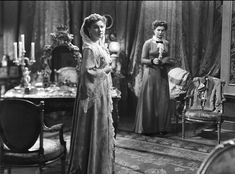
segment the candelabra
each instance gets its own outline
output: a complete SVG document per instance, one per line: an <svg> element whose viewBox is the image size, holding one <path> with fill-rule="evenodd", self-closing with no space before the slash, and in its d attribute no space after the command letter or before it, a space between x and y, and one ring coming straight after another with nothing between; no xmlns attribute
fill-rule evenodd
<svg viewBox="0 0 235 174"><path fill-rule="evenodd" d="M31 42L31 59L25 56L26 51L25 50L25 35L23 34L21 34L21 41L19 41L18 46L17 48L17 42L14 42L14 62L17 65L21 67L22 74L21 87L22 85L25 89L26 94L27 93L30 91L31 86L30 79L31 81L30 72L27 66L29 66L35 63L35 43L33 42ZM18 53L20 54L17 54Z"/></svg>
<svg viewBox="0 0 235 174"><path fill-rule="evenodd" d="M35 59L30 59L27 57L25 57L25 51L22 51L22 54L18 56L21 56L17 58L14 61L15 64L21 67L22 74L21 85L22 86L24 87L25 91L25 93L29 93L31 86L30 80L31 82L30 72L28 67L32 65L32 64L36 62Z"/></svg>

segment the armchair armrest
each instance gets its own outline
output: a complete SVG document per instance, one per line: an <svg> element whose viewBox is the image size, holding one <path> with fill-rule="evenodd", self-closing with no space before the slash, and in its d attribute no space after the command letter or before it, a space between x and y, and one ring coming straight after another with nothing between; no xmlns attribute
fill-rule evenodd
<svg viewBox="0 0 235 174"><path fill-rule="evenodd" d="M63 132L63 127L64 127L62 123L58 124L57 124L50 127L47 127L44 123L43 127L43 131L46 132L51 133L55 132L59 132L59 135L60 143L63 145L67 144L66 143L64 140L63 134L64 130Z"/></svg>
<svg viewBox="0 0 235 174"><path fill-rule="evenodd" d="M192 101L191 101L193 98L194 97L193 94L187 94L184 98L183 100L184 102L185 107L187 108L190 104Z"/></svg>
<svg viewBox="0 0 235 174"><path fill-rule="evenodd" d="M44 123L43 130L45 132L57 132L61 130L59 129L63 129L63 124L61 123L59 124L57 124L50 127L47 127Z"/></svg>

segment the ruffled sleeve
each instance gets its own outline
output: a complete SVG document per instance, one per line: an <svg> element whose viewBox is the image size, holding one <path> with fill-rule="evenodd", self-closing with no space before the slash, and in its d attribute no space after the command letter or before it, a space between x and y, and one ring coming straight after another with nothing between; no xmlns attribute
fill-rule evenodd
<svg viewBox="0 0 235 174"><path fill-rule="evenodd" d="M88 48L85 48L83 51L83 55L85 63L84 62L85 70L86 72L91 79L92 81L92 78L99 78L99 80L100 80L106 77L107 74L105 73L103 69L106 65L102 63L100 59L102 59L99 55L95 55L95 53L92 49Z"/></svg>
<svg viewBox="0 0 235 174"><path fill-rule="evenodd" d="M80 108L81 106L86 114L88 108L92 105L93 101L96 97L99 97L102 86L101 84L106 80L108 79L108 74L105 73L104 68L107 64L103 64L105 63L100 59L102 59L101 55L96 53L92 48L84 48L83 51L83 61L81 69L80 94Z"/></svg>

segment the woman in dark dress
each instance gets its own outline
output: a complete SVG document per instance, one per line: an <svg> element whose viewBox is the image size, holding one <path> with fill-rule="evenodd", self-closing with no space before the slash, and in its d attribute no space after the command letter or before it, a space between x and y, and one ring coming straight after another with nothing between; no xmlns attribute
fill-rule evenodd
<svg viewBox="0 0 235 174"><path fill-rule="evenodd" d="M137 133L150 134L155 134L159 133L162 134L166 134L170 129L170 114L168 114L170 97L169 93L168 74L167 70L170 64L171 65L175 63L169 56L169 42L163 38L167 29L167 23L165 22L156 20L152 23L152 27L154 34L154 36L146 41L143 46L141 58L141 62L144 66L144 70L143 77L142 87L138 101L136 114L134 131Z"/></svg>

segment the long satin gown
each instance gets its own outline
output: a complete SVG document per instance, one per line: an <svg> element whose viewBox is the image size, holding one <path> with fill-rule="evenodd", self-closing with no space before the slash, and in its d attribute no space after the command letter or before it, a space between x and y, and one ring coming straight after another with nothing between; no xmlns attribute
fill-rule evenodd
<svg viewBox="0 0 235 174"><path fill-rule="evenodd" d="M169 108L170 96L169 92L168 75L167 69L172 62L167 60L173 60L168 57L168 41L163 40L164 47L166 48L163 54L163 63L160 65L144 65L144 70L143 77L142 86L138 100L135 121L134 132L138 133L151 134L156 134L161 132L170 131L170 115L168 112ZM158 57L159 53L159 49L157 48L157 44L155 40L151 38L144 43L142 51L142 57L148 59Z"/></svg>
<svg viewBox="0 0 235 174"><path fill-rule="evenodd" d="M111 112L112 112L111 83L111 75L104 72L103 69L107 63L105 60L105 56L109 56L105 50L101 52L98 51L93 47L83 49L83 60L81 70L80 86L78 91L78 95L75 101L73 120L69 161L68 174L112 174L114 169L114 132L112 116Z"/></svg>

